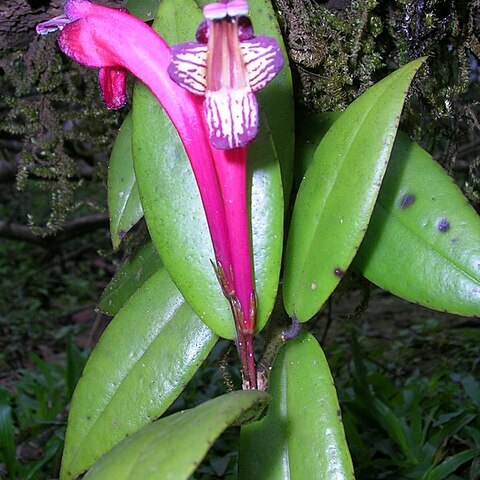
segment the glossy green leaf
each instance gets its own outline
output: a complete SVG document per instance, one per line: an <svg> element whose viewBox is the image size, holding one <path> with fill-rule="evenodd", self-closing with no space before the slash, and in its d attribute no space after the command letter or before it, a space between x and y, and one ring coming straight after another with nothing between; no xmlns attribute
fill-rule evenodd
<svg viewBox="0 0 480 480"><path fill-rule="evenodd" d="M161 269L163 265L159 256L153 243L149 240L136 253L131 255L123 265L118 269L113 278L102 294L98 307L100 311L111 316L116 315L121 308L136 291L155 273Z"/></svg>
<svg viewBox="0 0 480 480"><path fill-rule="evenodd" d="M285 480L289 479L350 480L354 478L352 463L346 442L336 392L326 359L318 343L311 334L303 333L299 338L286 344L280 351L272 371L269 384L269 393L273 396L266 415L262 420L242 427L240 441L239 466L239 479Z"/></svg>
<svg viewBox="0 0 480 480"><path fill-rule="evenodd" d="M268 403L270 396L264 392L256 391L236 391L209 401L192 409L180 412L155 422L124 441L98 462L86 475L85 479L96 480L185 480L192 474L215 440L223 431L248 413L262 410Z"/></svg>
<svg viewBox="0 0 480 480"><path fill-rule="evenodd" d="M296 128L295 160L294 183L297 191L304 178L306 172L312 163L316 149L325 135L337 119L341 116L342 112L324 112L319 114L305 116L299 123Z"/></svg>
<svg viewBox="0 0 480 480"><path fill-rule="evenodd" d="M257 301L257 331L261 331L266 324L273 309L277 295L283 250L283 197L281 173L276 152L265 116L261 112L260 121L260 131L255 141L248 148L248 175L250 190L250 213L252 232L253 263Z"/></svg>
<svg viewBox="0 0 480 480"><path fill-rule="evenodd" d="M480 242L480 218L447 174L430 155L400 132L396 138L387 170L367 232L352 266L377 285L407 300L435 309L468 316L480 314L480 259L478 249ZM312 161L312 151L340 114L330 113L307 118L300 128L301 141L297 143L296 170L297 178L301 178ZM438 231L438 223L445 217L453 229L445 232Z"/></svg>
<svg viewBox="0 0 480 480"><path fill-rule="evenodd" d="M408 64L372 87L350 105L337 122L330 128L315 152L313 163L306 173L297 195L290 228L285 261L284 288L284 302L289 315L301 321L307 321L318 311L337 285L355 255L368 225L393 145L404 100L410 82L424 60L420 59Z"/></svg>
<svg viewBox="0 0 480 480"><path fill-rule="evenodd" d="M117 249L123 237L143 216L143 212L137 186L133 167L132 144L132 117L130 113L125 119L119 131L113 147L109 162L108 179L108 204L110 219L110 231L113 248Z"/></svg>
<svg viewBox="0 0 480 480"><path fill-rule="evenodd" d="M163 269L151 277L131 298L109 325L90 357L74 394L70 410L61 475L62 480L72 479L84 471L126 436L133 433L160 416L179 394L213 347L217 338L192 311L168 276L167 271Z"/></svg>
<svg viewBox="0 0 480 480"><path fill-rule="evenodd" d="M141 19L145 21L153 20L155 18L160 4L160 0L127 0L125 6L130 13Z"/></svg>
<svg viewBox="0 0 480 480"><path fill-rule="evenodd" d="M403 135L398 135L386 177L366 235L353 266L372 282L407 300L438 310L442 310L466 316L480 316L480 218L445 171L434 161L430 155Z"/></svg>
<svg viewBox="0 0 480 480"><path fill-rule="evenodd" d="M143 206L150 233L159 253L172 278L196 313L218 334L226 338L234 338L235 330L228 304L222 293L211 264L214 254L201 200L189 162L175 130L150 91L140 84L136 86L134 96L133 121L134 125L133 140L135 169ZM283 203L280 170L268 127L263 127L259 136L249 149L249 165L251 182L252 236L256 289L258 300L258 329L263 328L273 307L278 284L283 238ZM168 42L173 43L192 39L202 16L194 0L167 0L162 3L155 26ZM153 129L157 134L151 135Z"/></svg>

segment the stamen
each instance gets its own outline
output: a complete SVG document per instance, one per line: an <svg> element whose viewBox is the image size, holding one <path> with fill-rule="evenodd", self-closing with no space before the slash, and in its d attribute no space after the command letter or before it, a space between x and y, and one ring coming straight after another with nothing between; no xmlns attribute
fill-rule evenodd
<svg viewBox="0 0 480 480"><path fill-rule="evenodd" d="M217 91L224 88L229 89L240 89L248 87L247 73L241 51L238 36L238 27L237 22L225 21L213 22L210 26L210 32L208 44L207 87L211 91Z"/></svg>

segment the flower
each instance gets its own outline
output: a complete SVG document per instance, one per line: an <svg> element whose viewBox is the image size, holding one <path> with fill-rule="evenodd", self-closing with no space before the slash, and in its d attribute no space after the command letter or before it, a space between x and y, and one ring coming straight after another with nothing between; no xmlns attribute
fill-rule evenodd
<svg viewBox="0 0 480 480"><path fill-rule="evenodd" d="M99 79L104 100L108 108L119 108L126 103L126 70L130 71L152 91L177 129L193 169L204 207L216 257L215 270L224 293L231 305L237 333L237 344L242 363L243 375L248 388L256 388L256 374L253 353L253 336L255 328L256 312L247 208L246 149L242 147L254 138L258 122L257 105L253 93L266 84L281 67L278 47L264 37L255 38L248 19L244 16L249 8L244 0L236 0L227 4L210 4L204 10L206 20L201 24L197 33L198 43L184 44L171 48L153 29L123 9L113 9L92 3L88 0L67 0L64 10L65 14L38 25L37 32L43 35L59 30L58 44L63 52L83 65L99 68ZM202 54L204 68L192 70L193 54L199 45L208 55ZM205 103L197 94L205 94Z"/></svg>
<svg viewBox="0 0 480 480"><path fill-rule="evenodd" d="M256 137L258 126L258 106L254 93L263 88L276 76L283 66L283 57L277 41L269 36L254 37L252 24L247 16L248 4L246 0L234 0L228 3L212 3L205 6L203 11L205 19L199 25L196 36L197 42L189 42L176 45L172 48L172 63L169 69L169 74L174 81L195 95L205 95L204 112L212 145L219 149L230 149L245 146Z"/></svg>
<svg viewBox="0 0 480 480"><path fill-rule="evenodd" d="M167 72L170 61L170 48L162 38L146 24L122 9L114 9L94 4L87 0L67 0L64 9L66 14L38 25L36 29L39 34L48 34L56 29L61 31L58 40L58 44L63 52L81 64L99 68L99 78L104 100L108 108L119 108L126 103L125 76L127 69L149 87L163 107L177 129L192 166L204 205L217 259L224 265L230 264L229 252L223 206L212 154L205 128L201 103L193 96L172 82Z"/></svg>

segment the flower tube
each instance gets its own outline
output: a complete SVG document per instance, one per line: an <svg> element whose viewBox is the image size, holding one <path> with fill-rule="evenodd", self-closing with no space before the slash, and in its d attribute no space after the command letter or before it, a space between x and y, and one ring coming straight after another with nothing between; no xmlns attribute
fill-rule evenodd
<svg viewBox="0 0 480 480"><path fill-rule="evenodd" d="M104 100L108 108L121 108L126 102L126 70L130 71L151 90L163 107L177 130L193 169L206 215L216 258L215 270L224 294L229 301L234 317L245 388L257 388L253 345L256 317L256 309L247 205L246 145L254 139L258 126L258 108L254 93L265 86L278 72L284 63L275 40L268 37L254 37L250 21L246 16L248 5L244 0L235 0L229 3L207 5L204 10L205 19L197 31L197 42L177 45L172 48L149 26L122 9L113 9L94 4L87 0L66 0L65 14L36 26L39 35L61 30L58 41L63 52L83 65L99 68L99 79Z"/></svg>

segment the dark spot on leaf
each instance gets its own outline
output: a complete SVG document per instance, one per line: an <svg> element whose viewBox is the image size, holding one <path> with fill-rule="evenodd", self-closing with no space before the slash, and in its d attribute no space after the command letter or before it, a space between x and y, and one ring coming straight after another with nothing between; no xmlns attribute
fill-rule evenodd
<svg viewBox="0 0 480 480"><path fill-rule="evenodd" d="M402 198L400 202L400 207L401 209L405 209L409 207L416 201L416 197L415 195L411 193L406 193Z"/></svg>
<svg viewBox="0 0 480 480"><path fill-rule="evenodd" d="M452 239L451 242L453 244L458 244L459 242L459 238L456 237Z"/></svg>
<svg viewBox="0 0 480 480"><path fill-rule="evenodd" d="M91 419L91 416L87 416L86 419L88 421L92 420Z"/></svg>
<svg viewBox="0 0 480 480"><path fill-rule="evenodd" d="M338 417L341 418L341 412L339 408L337 411L338 412L336 412Z"/></svg>
<svg viewBox="0 0 480 480"><path fill-rule="evenodd" d="M120 230L118 233L118 237L121 239L123 239L125 237L126 233L124 230Z"/></svg>
<svg viewBox="0 0 480 480"><path fill-rule="evenodd" d="M441 218L437 224L437 228L440 232L444 233L448 231L450 229L450 225L447 219L445 218Z"/></svg>
<svg viewBox="0 0 480 480"><path fill-rule="evenodd" d="M344 270L339 267L336 267L334 271L335 276L342 278L345 274L346 273L345 270Z"/></svg>

